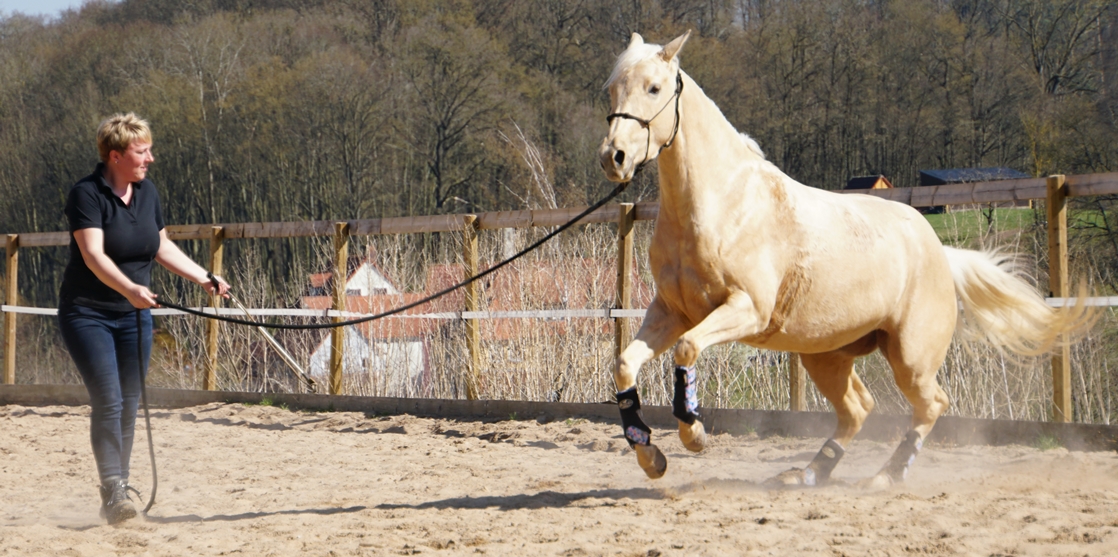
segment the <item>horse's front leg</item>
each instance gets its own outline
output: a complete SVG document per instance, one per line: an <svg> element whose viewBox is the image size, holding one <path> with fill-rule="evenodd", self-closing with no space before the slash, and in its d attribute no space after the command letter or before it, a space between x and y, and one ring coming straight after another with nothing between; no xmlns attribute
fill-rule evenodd
<svg viewBox="0 0 1118 557"><path fill-rule="evenodd" d="M694 452L701 452L705 446L705 431L698 410L696 361L703 350L710 346L743 338L757 333L761 322L749 296L742 293L735 293L730 296L725 303L714 310L696 326L683 334L676 346L674 355L675 365L675 393L673 399L673 414L679 421L679 436L684 446Z"/></svg>
<svg viewBox="0 0 1118 557"><path fill-rule="evenodd" d="M625 438L637 455L639 465L651 479L662 477L666 470L666 459L660 450L651 443L651 430L641 418L639 397L636 387L637 375L641 366L662 353L676 341L685 329L679 316L668 311L658 297L654 298L634 339L622 352L617 362L614 377L617 390L617 398Z"/></svg>

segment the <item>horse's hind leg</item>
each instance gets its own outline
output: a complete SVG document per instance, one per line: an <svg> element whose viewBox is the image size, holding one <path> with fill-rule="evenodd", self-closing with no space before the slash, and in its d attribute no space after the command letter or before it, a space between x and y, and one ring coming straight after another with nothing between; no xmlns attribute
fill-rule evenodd
<svg viewBox="0 0 1118 557"><path fill-rule="evenodd" d="M833 470L845 452L845 448L858 432L874 406L873 398L853 369L855 355L862 355L866 350L842 350L820 354L801 354L801 361L817 388L833 405L837 418L837 425L833 435L805 468L789 470L765 482L771 486L813 486L822 484L828 481Z"/></svg>
<svg viewBox="0 0 1118 557"><path fill-rule="evenodd" d="M912 427L880 472L866 483L866 487L883 487L904 481L915 457L922 447L923 441L931 431L939 417L946 411L949 405L948 397L936 380L936 373L945 356L949 339L936 343L935 338L928 334L906 337L902 334L882 335L880 346L894 373L894 378L899 389L913 406Z"/></svg>

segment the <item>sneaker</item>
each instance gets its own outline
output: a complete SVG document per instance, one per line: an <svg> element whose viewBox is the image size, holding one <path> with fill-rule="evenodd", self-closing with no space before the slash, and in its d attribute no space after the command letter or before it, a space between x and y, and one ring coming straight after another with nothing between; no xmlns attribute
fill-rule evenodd
<svg viewBox="0 0 1118 557"><path fill-rule="evenodd" d="M100 516L106 519L111 526L135 517L137 513L135 506L131 502L128 492L130 488L125 480L118 477L110 477L104 481L100 487L100 493L102 501Z"/></svg>

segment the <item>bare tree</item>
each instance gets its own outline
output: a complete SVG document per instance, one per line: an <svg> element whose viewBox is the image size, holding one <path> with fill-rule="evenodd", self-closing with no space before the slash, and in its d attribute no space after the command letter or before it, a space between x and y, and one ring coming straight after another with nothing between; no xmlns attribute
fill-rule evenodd
<svg viewBox="0 0 1118 557"><path fill-rule="evenodd" d="M400 58L405 87L402 93L410 102L412 120L400 123L412 147L424 156L426 168L431 181L431 199L434 211L443 211L449 200L460 197L477 177L477 172L484 162L479 144L482 133L491 128L491 119L501 107L499 75L503 70L497 44L479 29L432 17L407 32Z"/></svg>
<svg viewBox="0 0 1118 557"><path fill-rule="evenodd" d="M1028 0L1009 3L1004 9L1003 15L1024 50L1028 64L1038 77L1045 92L1051 95L1099 90L1100 75L1093 63L1098 55L1098 27L1102 18L1113 6L1114 0Z"/></svg>

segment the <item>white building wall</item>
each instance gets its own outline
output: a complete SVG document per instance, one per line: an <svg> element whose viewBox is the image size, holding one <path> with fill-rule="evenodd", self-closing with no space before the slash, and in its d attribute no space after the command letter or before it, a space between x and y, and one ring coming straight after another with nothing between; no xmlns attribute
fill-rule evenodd
<svg viewBox="0 0 1118 557"><path fill-rule="evenodd" d="M366 262L361 264L351 277L346 284L347 293L354 295L367 296L371 294L399 294L399 292L394 286L369 263Z"/></svg>
<svg viewBox="0 0 1118 557"><path fill-rule="evenodd" d="M345 332L345 353L342 372L348 377L355 377L367 384L370 390L386 396L410 396L416 393L424 380L428 366L426 348L421 340L406 340L379 342L371 342L350 327ZM311 355L307 372L320 384L329 386L331 340L328 335Z"/></svg>

